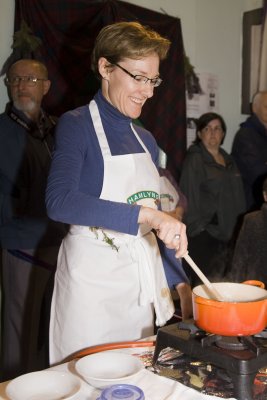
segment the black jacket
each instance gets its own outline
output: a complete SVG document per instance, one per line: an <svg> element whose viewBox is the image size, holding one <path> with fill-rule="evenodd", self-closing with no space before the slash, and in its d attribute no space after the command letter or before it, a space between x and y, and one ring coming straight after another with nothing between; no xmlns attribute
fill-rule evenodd
<svg viewBox="0 0 267 400"><path fill-rule="evenodd" d="M264 125L259 120L255 115L253 115L240 125L240 129L236 134L233 142L232 155L242 176L247 204L247 210L254 209L259 209L263 201L262 192L262 183L264 178L267 174L267 131Z"/></svg>
<svg viewBox="0 0 267 400"><path fill-rule="evenodd" d="M189 148L183 165L180 182L180 188L187 198L188 202L188 209L184 220L187 227L188 236L194 237L204 230L218 240L227 241L231 238L239 215L243 213L245 209L245 201L241 176L231 156L222 149L220 151L224 158L226 163L225 167L217 163L212 156L201 143L193 145Z"/></svg>
<svg viewBox="0 0 267 400"><path fill-rule="evenodd" d="M43 112L38 126L31 121L21 112L12 107L7 107L6 112L0 115L0 242L2 248L15 249L29 249L59 245L66 232L64 224L52 221L47 216L45 201L46 184L51 162L51 154L53 150L55 120Z"/></svg>

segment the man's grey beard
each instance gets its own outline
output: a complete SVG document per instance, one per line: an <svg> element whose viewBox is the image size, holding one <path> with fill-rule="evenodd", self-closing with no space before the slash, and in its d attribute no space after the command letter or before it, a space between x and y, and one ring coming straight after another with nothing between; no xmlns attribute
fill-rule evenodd
<svg viewBox="0 0 267 400"><path fill-rule="evenodd" d="M19 98L15 100L14 99L13 103L16 108L20 111L25 112L33 112L37 105L35 101L31 99L26 103L21 104Z"/></svg>

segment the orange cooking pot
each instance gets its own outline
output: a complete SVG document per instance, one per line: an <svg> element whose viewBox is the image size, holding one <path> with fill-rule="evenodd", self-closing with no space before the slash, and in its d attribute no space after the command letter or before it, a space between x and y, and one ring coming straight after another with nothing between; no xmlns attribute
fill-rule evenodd
<svg viewBox="0 0 267 400"><path fill-rule="evenodd" d="M212 283L225 300L221 301L213 300L206 285L200 285L192 289L193 309L193 316L197 326L207 332L227 336L244 336L253 335L262 331L267 325L267 290L264 289L264 283L257 281L247 281L243 283L236 283L226 282Z"/></svg>

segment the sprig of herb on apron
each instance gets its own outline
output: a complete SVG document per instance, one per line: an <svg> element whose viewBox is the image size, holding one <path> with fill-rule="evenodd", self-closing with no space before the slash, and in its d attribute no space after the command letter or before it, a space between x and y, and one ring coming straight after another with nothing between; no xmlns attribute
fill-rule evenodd
<svg viewBox="0 0 267 400"><path fill-rule="evenodd" d="M103 238L102 240L106 243L111 246L112 249L117 251L118 253L119 247L115 245L114 240L114 238L110 238L102 228L96 227L89 227L89 228L95 235L97 240L98 238L99 240L99 235L98 231L100 230L103 236Z"/></svg>

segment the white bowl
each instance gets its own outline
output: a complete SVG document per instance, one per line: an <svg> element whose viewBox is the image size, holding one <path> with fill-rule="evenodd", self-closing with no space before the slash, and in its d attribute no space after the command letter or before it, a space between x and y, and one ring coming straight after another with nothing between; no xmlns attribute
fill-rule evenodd
<svg viewBox="0 0 267 400"><path fill-rule="evenodd" d="M80 389L81 385L81 380L77 377L67 372L54 371L50 370L46 370L44 371L33 372L18 377L12 380L6 387L6 393L9 399L14 400L50 400L69 399L73 399L76 394Z"/></svg>
<svg viewBox="0 0 267 400"><path fill-rule="evenodd" d="M144 367L143 363L135 356L118 352L110 351L106 351L86 356L77 361L75 366L77 371L86 381L88 383L94 387L101 388L116 384L131 383L133 376L140 372Z"/></svg>

